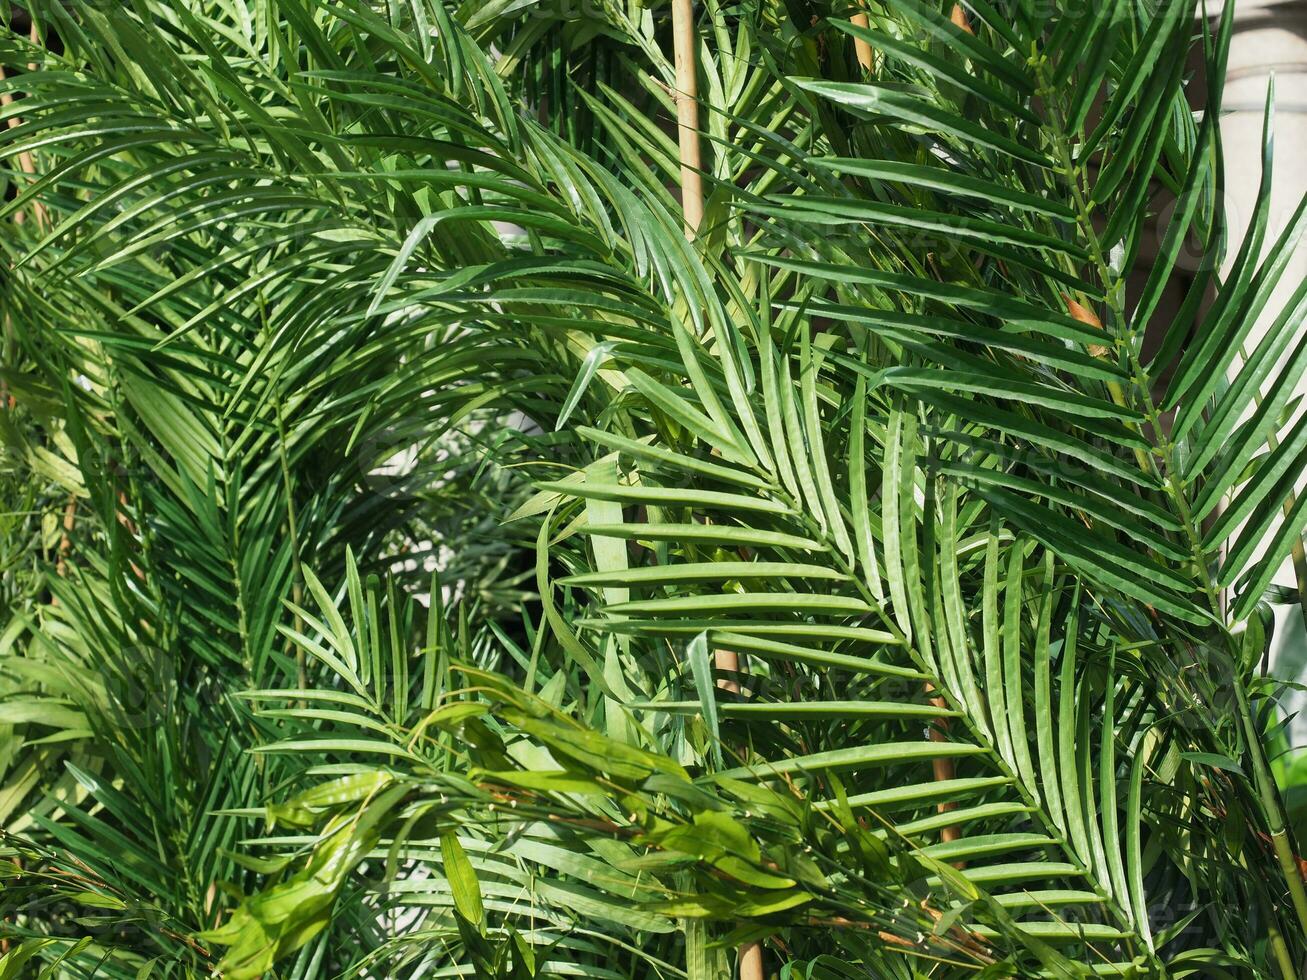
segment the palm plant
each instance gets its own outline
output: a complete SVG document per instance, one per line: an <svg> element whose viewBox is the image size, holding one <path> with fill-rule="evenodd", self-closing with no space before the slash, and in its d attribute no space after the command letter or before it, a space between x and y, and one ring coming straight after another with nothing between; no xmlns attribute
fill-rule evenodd
<svg viewBox="0 0 1307 980"><path fill-rule="evenodd" d="M1307 602L1270 584L1286 555L1302 556L1304 423L1295 414L1306 284L1247 349L1302 230L1304 210L1267 246L1273 97L1268 93L1262 196L1236 251L1223 209L1219 110L1233 6L1211 21L1195 4L922 2L702 4L601 0L592 6L427 0L136 0L120 5L44 0L3 10L4 348L0 801L4 838L0 976L715 976L761 969L785 977L1298 977L1307 963L1307 902L1289 798L1274 774L1284 734L1266 661L1273 604ZM677 37L697 79L699 129L677 144ZM683 166L702 177L702 217L684 234ZM1164 314L1163 291L1181 281L1184 301Z"/></svg>

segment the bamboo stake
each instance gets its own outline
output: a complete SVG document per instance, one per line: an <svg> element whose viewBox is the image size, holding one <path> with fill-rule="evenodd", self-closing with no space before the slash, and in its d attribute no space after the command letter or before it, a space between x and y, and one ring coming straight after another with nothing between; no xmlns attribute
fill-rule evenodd
<svg viewBox="0 0 1307 980"><path fill-rule="evenodd" d="M860 38L855 37L854 42L857 59L861 67L866 71L871 71L874 67L874 56L872 48L868 42ZM855 26L866 29L870 27L868 15L864 12L853 15L849 21Z"/></svg>
<svg viewBox="0 0 1307 980"><path fill-rule="evenodd" d="M63 517L61 538L58 547L56 566L56 575L63 578L67 572L67 560L71 549L76 520L78 501L75 493L70 492ZM34 200L31 205L33 219L38 229L44 229L48 223L46 210L39 201ZM26 174L34 176L36 171L34 161L29 152L25 151L19 154L20 167ZM39 36L36 21L34 17L30 26L29 38L34 45L39 44ZM14 116L9 119L11 129L21 124L21 117ZM15 223L22 223L23 213L20 209L14 216ZM37 71L38 65L34 62L29 62L27 66L30 73ZM12 98L7 91L4 95L11 102ZM52 604L57 604L57 598L52 597ZM0 77L4 76L0 69Z"/></svg>
<svg viewBox="0 0 1307 980"><path fill-rule="evenodd" d="M945 782L954 778L956 773L953 758L937 757L932 760L932 774L935 781ZM928 737L931 742L943 742L948 741L944 731L948 726L947 718L941 717L929 731ZM940 833L940 840L945 843L957 840L961 835L959 825L950 825L943 828ZM944 813L955 808L956 804L952 802L942 802L937 805L937 812ZM942 709L947 706L944 697L935 696L930 699L933 705ZM926 689L928 694L934 691L934 686L928 683Z"/></svg>
<svg viewBox="0 0 1307 980"><path fill-rule="evenodd" d="M739 694L741 690L740 678L745 671L738 652L727 649L719 648L714 650L714 667L720 675L716 681L717 688L730 693ZM763 980L762 950L759 942L747 942L738 948L738 968L740 980Z"/></svg>
<svg viewBox="0 0 1307 980"><path fill-rule="evenodd" d="M954 3L952 9L950 18L953 24L968 34L974 35L974 31L971 25L965 9L958 3Z"/></svg>
<svg viewBox="0 0 1307 980"><path fill-rule="evenodd" d="M704 198L697 93L697 40L692 0L673 0L672 11L677 114L683 220L686 237L692 240L700 228L704 212ZM739 947L737 957L739 980L764 980L762 948L759 942L748 942ZM722 690L739 693L740 657L733 651L719 649L713 652L716 670L726 675L718 680L717 685Z"/></svg>
<svg viewBox="0 0 1307 980"><path fill-rule="evenodd" d="M12 410L17 403L4 381L0 379L0 406ZM22 151L18 156L19 167L25 174L34 175L36 170L30 152ZM44 207L38 202L33 202L33 215L39 227L46 226ZM0 94L0 106L7 108L14 102L12 94L7 91ZM4 338L7 344L10 335L11 321L7 312L3 322ZM8 128L14 128L21 125L21 117L14 115L8 119ZM14 224L23 224L26 214L20 209L13 216ZM29 33L31 41L35 44L38 38L36 25L34 20ZM0 64L0 82L6 79L4 67ZM37 67L35 63L29 63L28 70L34 72Z"/></svg>
<svg viewBox="0 0 1307 980"><path fill-rule="evenodd" d="M62 524L62 531L56 557L56 575L63 578L66 574L67 560L71 548L77 509L77 499L75 493L70 493L65 509ZM52 601L57 605L57 598Z"/></svg>
<svg viewBox="0 0 1307 980"><path fill-rule="evenodd" d="M727 676L717 678L716 685L719 689L732 693L739 694L741 687L738 678L741 671L740 659L736 652L724 649L716 649L714 653L714 665L717 671Z"/></svg>
<svg viewBox="0 0 1307 980"><path fill-rule="evenodd" d="M27 175L35 175L35 164L29 151L23 151L18 154L19 167ZM46 227L46 212L44 206L38 201L33 201L32 212L38 227ZM0 106L9 107L14 101L12 93L7 91L0 94ZM39 38L36 22L32 21L29 37L32 43L37 45ZM21 116L15 115L8 119L8 128L15 128L21 125ZM26 219L22 210L14 213L15 224L21 224ZM39 66L35 62L27 64L29 72L35 72ZM3 66L0 66L0 82L7 77Z"/></svg>
<svg viewBox="0 0 1307 980"><path fill-rule="evenodd" d="M697 58L695 25L692 0L673 0L672 9L676 87L675 99L677 109L679 146L681 167L681 191L684 227L687 238L694 238L702 221L704 208L697 96Z"/></svg>
<svg viewBox="0 0 1307 980"><path fill-rule="evenodd" d="M58 577L65 577L67 570L67 560L71 550L78 503L75 493L70 493L63 513L61 536L57 547L55 572ZM34 161L30 153L25 150L17 155L19 167L24 174L35 177L36 170ZM38 228L45 228L48 223L45 208L39 201L31 201L32 216ZM0 394L0 399L6 408L12 410L17 403L6 387ZM39 44L40 35L34 18L30 26L29 37L33 45ZM11 92L0 93L0 106L7 108L15 102ZM8 120L7 126L12 129L21 125L22 121L20 115L13 115ZM22 224L27 216L21 208L13 214L14 224ZM34 73L40 67L34 61L27 64L28 72ZM11 328L11 323L7 314L4 323L6 339ZM0 82L7 77L4 68L0 64ZM58 605L58 597L52 597L51 604Z"/></svg>
<svg viewBox="0 0 1307 980"><path fill-rule="evenodd" d="M745 670L738 653L731 650L719 648L714 651L714 665L718 673L725 675L718 678L715 685L720 689L737 695L741 689L740 678ZM761 943L752 941L741 945L738 950L738 972L739 980L764 980L765 976Z"/></svg>
<svg viewBox="0 0 1307 980"><path fill-rule="evenodd" d="M749 942L739 947L738 960L738 967L740 980L764 980L763 962L761 945L757 942Z"/></svg>

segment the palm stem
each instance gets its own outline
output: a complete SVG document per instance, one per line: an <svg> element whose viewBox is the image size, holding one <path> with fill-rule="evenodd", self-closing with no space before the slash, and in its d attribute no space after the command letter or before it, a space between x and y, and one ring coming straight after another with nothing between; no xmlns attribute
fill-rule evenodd
<svg viewBox="0 0 1307 980"><path fill-rule="evenodd" d="M1215 619L1223 623L1221 599L1202 544L1202 536L1175 463L1175 444L1164 426L1139 355L1139 326L1129 323L1122 300L1123 284L1112 273L1092 222L1092 203L1081 184L1086 174L1071 153L1065 119L1041 61L1037 67L1042 94L1053 118L1055 149L1072 194L1079 231L1088 245L1111 312L1117 347L1125 349L1132 380L1133 396L1150 422L1160 463L1153 458L1151 468L1170 498L1187 538L1195 573L1199 576ZM1285 816L1240 679L1234 678L1239 712L1253 766L1253 783L1269 829L1280 872L1288 889L1303 937L1307 937L1307 890L1289 838ZM1113 390L1114 401L1122 394Z"/></svg>
<svg viewBox="0 0 1307 980"><path fill-rule="evenodd" d="M1234 683L1236 701L1253 765L1254 782L1262 805L1276 858L1289 892L1302 933L1307 938L1307 890L1304 886L1302 871L1289 839L1287 824L1263 748L1262 741L1243 687L1242 680L1236 676Z"/></svg>
<svg viewBox="0 0 1307 980"><path fill-rule="evenodd" d="M1074 166L1064 138L1058 140L1058 147L1075 199L1080 229L1090 248L1117 325L1127 331L1117 339L1125 348L1133 381L1134 395L1151 424L1161 465L1154 464L1155 474L1162 483L1176 510L1188 541L1195 572L1199 575L1214 617L1223 622L1221 598L1203 548L1201 532L1179 476L1180 470L1174 462L1175 444L1161 422L1161 414L1155 402L1139 357L1138 330L1132 325L1128 327L1125 312L1120 300L1120 285L1112 275L1093 227L1089 204L1080 187L1083 171ZM1254 784L1268 824L1279 867L1289 891L1303 936L1307 938L1307 893L1304 889L1302 875L1288 837L1287 824L1277 790L1265 758L1262 742L1243 693L1240 679L1235 677L1239 711L1254 769ZM1059 115L1059 136L1065 136Z"/></svg>
<svg viewBox="0 0 1307 980"><path fill-rule="evenodd" d="M1307 628L1307 552L1304 548L1303 535L1296 535L1291 547L1291 560L1294 571L1300 614ZM1282 505L1282 511L1288 519L1297 503L1297 495L1291 490ZM1281 444L1275 433L1271 431L1265 440L1268 451L1275 452ZM1248 360L1248 355L1244 346L1240 345L1239 356L1245 364ZM1260 407L1263 400L1261 393L1255 392L1253 398L1255 404Z"/></svg>

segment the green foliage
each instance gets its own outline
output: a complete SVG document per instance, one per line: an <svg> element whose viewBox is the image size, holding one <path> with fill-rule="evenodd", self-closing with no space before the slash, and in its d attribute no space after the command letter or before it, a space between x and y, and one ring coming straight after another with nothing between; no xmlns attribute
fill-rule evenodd
<svg viewBox="0 0 1307 980"><path fill-rule="evenodd" d="M1265 663L1276 569L1301 541L1307 425L1292 413L1306 361L1302 286L1253 350L1247 344L1307 220L1302 208L1267 253L1271 99L1261 199L1225 276L1219 112L1232 5L1219 23L1199 20L1196 5L968 3L969 33L933 2L874 0L862 28L846 3L703 3L698 26L707 217L692 241L681 230L666 3L602 1L581 12L556 4L250 0L39 2L0 39L4 335L0 533L0 976L474 976L703 977L725 975L738 945L759 940L779 977L1295 977L1307 962L1307 905L1293 819L1271 765L1284 740ZM1186 299L1168 320L1159 301L1181 273ZM875 50L874 70L859 69L854 40ZM1205 82L1183 73L1197 45Z"/></svg>

